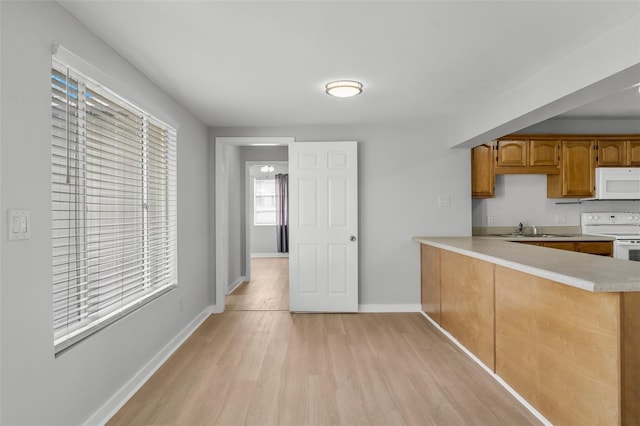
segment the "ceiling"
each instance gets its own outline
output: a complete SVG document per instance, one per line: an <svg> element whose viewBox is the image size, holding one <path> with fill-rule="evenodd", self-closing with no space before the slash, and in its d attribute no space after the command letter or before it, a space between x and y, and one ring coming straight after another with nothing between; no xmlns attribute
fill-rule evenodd
<svg viewBox="0 0 640 426"><path fill-rule="evenodd" d="M210 126L282 126L361 123L403 123L450 118L474 105L480 106L558 61L564 56L640 12L640 1L576 1L352 1L346 2L312 1L122 1L60 1L60 4L171 96ZM636 88L562 115L569 117L640 117L640 98ZM364 83L364 93L353 98L340 99L327 96L322 89L325 82L343 78L356 79Z"/></svg>
<svg viewBox="0 0 640 426"><path fill-rule="evenodd" d="M605 97L593 102L560 115L559 117L566 118L605 118L640 119L640 96L639 87L633 87L624 91Z"/></svg>

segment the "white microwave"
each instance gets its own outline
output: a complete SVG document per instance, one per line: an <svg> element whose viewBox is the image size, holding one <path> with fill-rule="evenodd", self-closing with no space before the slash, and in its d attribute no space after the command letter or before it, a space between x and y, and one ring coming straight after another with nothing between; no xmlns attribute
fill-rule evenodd
<svg viewBox="0 0 640 426"><path fill-rule="evenodd" d="M596 180L595 184L596 188L596 199L603 200L630 200L628 199L640 200L640 167L636 168L627 168L609 167L607 168L596 168Z"/></svg>

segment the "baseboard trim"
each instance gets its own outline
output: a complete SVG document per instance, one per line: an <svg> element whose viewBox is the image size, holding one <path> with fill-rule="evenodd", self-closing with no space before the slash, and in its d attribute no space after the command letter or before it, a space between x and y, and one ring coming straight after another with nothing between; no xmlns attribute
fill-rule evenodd
<svg viewBox="0 0 640 426"><path fill-rule="evenodd" d="M531 405L509 385L498 375L489 368L478 358L459 342L457 339L444 329L424 312L420 308L420 311L425 318L446 337L466 354L470 358L480 366L484 370L505 389L512 395L545 426L554 426L546 418Z"/></svg>
<svg viewBox="0 0 640 426"><path fill-rule="evenodd" d="M254 258L287 258L289 257L289 253L281 253L278 252L274 253L251 253L251 257Z"/></svg>
<svg viewBox="0 0 640 426"><path fill-rule="evenodd" d="M238 278L229 286L228 287L226 294L227 295L231 294L234 290L244 282L247 281L247 277L246 276L242 276Z"/></svg>
<svg viewBox="0 0 640 426"><path fill-rule="evenodd" d="M359 304L359 312L364 313L393 313L416 312L420 312L421 308L421 304Z"/></svg>
<svg viewBox="0 0 640 426"><path fill-rule="evenodd" d="M82 424L85 426L105 425L117 412L149 379L164 363L184 342L214 311L214 306L208 306L199 314L168 343L121 388Z"/></svg>

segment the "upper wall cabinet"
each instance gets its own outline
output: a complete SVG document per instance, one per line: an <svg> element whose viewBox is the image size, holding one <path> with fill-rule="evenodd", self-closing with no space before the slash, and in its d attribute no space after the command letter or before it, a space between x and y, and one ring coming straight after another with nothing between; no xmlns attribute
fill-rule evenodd
<svg viewBox="0 0 640 426"><path fill-rule="evenodd" d="M511 136L507 138L503 138L496 141L496 156L495 173L498 174L552 174L560 172L559 165L560 160L559 155L560 140L556 138L549 138L529 136L524 135L522 136Z"/></svg>
<svg viewBox="0 0 640 426"><path fill-rule="evenodd" d="M494 147L492 143L477 146L471 150L472 181L472 198L494 198L494 182L495 178L494 167Z"/></svg>
<svg viewBox="0 0 640 426"><path fill-rule="evenodd" d="M559 167L560 161L559 149L560 145L560 141L556 139L552 140L530 140L529 147L529 166L552 166L555 168Z"/></svg>
<svg viewBox="0 0 640 426"><path fill-rule="evenodd" d="M584 198L593 197L595 193L595 167L640 167L640 135L509 135L487 144L475 147L472 151L472 198L494 198L494 180L496 174L547 174L547 198Z"/></svg>
<svg viewBox="0 0 640 426"><path fill-rule="evenodd" d="M528 141L516 140L499 140L495 142L497 147L496 166L498 167L526 167L528 164Z"/></svg>
<svg viewBox="0 0 640 426"><path fill-rule="evenodd" d="M573 139L571 140L563 140L561 144L561 154L562 160L561 167L562 173L559 175L549 175L547 178L547 198L580 197L592 197L595 192L595 166L596 140L582 139Z"/></svg>
<svg viewBox="0 0 640 426"><path fill-rule="evenodd" d="M640 166L640 138L636 139L630 139L627 143L627 162L629 166Z"/></svg>
<svg viewBox="0 0 640 426"><path fill-rule="evenodd" d="M640 166L640 139L631 137L600 137L597 142L597 167L619 167Z"/></svg>

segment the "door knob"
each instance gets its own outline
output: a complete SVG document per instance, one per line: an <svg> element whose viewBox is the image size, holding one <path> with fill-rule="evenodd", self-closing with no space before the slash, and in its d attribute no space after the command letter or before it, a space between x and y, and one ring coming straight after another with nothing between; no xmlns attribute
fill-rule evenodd
<svg viewBox="0 0 640 426"><path fill-rule="evenodd" d="M351 237L350 235L350 241L354 242L355 241L357 240L356 236L352 235Z"/></svg>

